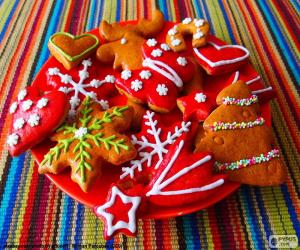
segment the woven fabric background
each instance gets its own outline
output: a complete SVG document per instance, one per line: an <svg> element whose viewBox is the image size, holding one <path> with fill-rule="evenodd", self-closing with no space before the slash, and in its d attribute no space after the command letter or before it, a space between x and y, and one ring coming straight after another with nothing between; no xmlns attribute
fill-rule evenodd
<svg viewBox="0 0 300 250"><path fill-rule="evenodd" d="M299 13L300 5L298 0L259 1L247 0L227 1L223 0L183 1L149 1L145 0L133 1L87 1L37 0L33 1L9 0L0 1L0 172L0 249L6 244L29 246L33 244L42 245L62 246L72 248L72 244L79 246L111 248L112 246L133 249L178 248L183 249L218 248L231 249L268 248L268 239L271 234L296 235L300 241L300 162L299 158L300 144L299 128L300 122L300 97L299 42L300 32ZM179 21L188 16L204 18L211 22L212 33L231 44L242 44L250 50L252 63L267 85L273 86L278 95L277 100L271 102L273 120L272 124L277 146L281 148L288 171L288 179L286 184L278 187L262 188L243 186L237 192L221 202L205 210L181 217L164 220L150 220L138 221L139 235L135 238L128 238L120 235L107 242L102 238L103 223L94 216L92 212L60 191L45 177L37 173L30 153L25 153L16 158L11 158L5 145L10 119L8 110L20 89L30 84L49 55L47 44L50 35L58 31L65 31L78 34L97 27L102 19L112 22L150 17L153 8L158 8L163 11L167 20Z"/></svg>

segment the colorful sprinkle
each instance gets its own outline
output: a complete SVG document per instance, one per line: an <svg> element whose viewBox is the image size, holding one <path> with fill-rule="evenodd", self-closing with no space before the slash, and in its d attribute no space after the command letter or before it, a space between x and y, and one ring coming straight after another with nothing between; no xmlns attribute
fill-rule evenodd
<svg viewBox="0 0 300 250"><path fill-rule="evenodd" d="M260 126L264 124L265 122L264 118L260 117L255 120L256 121L246 122L237 123L239 122L227 123L225 123L221 121L215 122L214 121L213 125L210 125L210 129L213 131L226 130L231 130L240 129L251 128L256 126Z"/></svg>
<svg viewBox="0 0 300 250"><path fill-rule="evenodd" d="M229 97L224 97L222 101L223 104L226 105L232 105L245 106L249 106L254 103L256 103L258 102L258 98L257 95L252 95L248 98L242 99L240 99Z"/></svg>

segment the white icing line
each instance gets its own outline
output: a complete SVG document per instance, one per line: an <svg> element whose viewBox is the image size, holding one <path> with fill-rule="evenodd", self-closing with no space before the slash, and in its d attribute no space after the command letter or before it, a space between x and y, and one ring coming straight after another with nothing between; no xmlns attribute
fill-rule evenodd
<svg viewBox="0 0 300 250"><path fill-rule="evenodd" d="M260 79L262 78L259 76L256 77L248 81L246 81L246 84L250 85L251 84L254 82L259 80Z"/></svg>
<svg viewBox="0 0 300 250"><path fill-rule="evenodd" d="M267 87L269 88L266 88L258 90L252 91L252 94L258 94L270 91L272 90L272 87Z"/></svg>

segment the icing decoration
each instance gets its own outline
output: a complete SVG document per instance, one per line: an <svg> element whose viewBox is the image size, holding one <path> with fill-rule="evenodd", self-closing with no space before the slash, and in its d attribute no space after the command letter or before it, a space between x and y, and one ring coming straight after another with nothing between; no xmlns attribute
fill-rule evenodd
<svg viewBox="0 0 300 250"><path fill-rule="evenodd" d="M254 95L259 94L273 90L272 89L271 85L270 87L265 88L263 89L252 91L253 96Z"/></svg>
<svg viewBox="0 0 300 250"><path fill-rule="evenodd" d="M225 97L222 99L222 103L225 105L230 105L245 106L249 106L253 104L258 102L258 99L256 95L251 95L249 98L239 99L231 97Z"/></svg>
<svg viewBox="0 0 300 250"><path fill-rule="evenodd" d="M66 116L69 108L68 98L65 94L55 90L46 92L45 94L41 94L41 91L35 87L31 86L22 91L24 98L16 98L22 100L16 101L10 106L12 117L12 121L9 134L14 134L19 136L16 144L13 143L11 138L8 149L12 156L17 156L20 154L36 145L46 138L62 123ZM45 100L49 100L46 106L44 106Z"/></svg>
<svg viewBox="0 0 300 250"><path fill-rule="evenodd" d="M169 160L167 165L160 174L158 179L154 183L150 191L147 192L146 196L161 195L176 195L189 194L197 192L203 192L209 190L214 189L224 184L224 179L221 178L215 181L204 186L178 190L166 191L162 190L174 182L182 176L187 174L194 169L200 167L205 163L211 160L211 156L209 155L206 156L197 160L191 164L183 168L178 172L171 176L172 177L166 178L166 177L172 167L176 164L178 164L178 157L181 153L185 142L181 140L171 159ZM180 164L184 163L180 160Z"/></svg>
<svg viewBox="0 0 300 250"><path fill-rule="evenodd" d="M205 22L204 19L194 19L194 23L197 28L198 28L204 25Z"/></svg>
<svg viewBox="0 0 300 250"><path fill-rule="evenodd" d="M48 72L50 76L59 76L62 82L68 86L63 86L59 88L59 91L72 96L70 98L70 103L71 107L69 111L69 118L74 119L75 112L81 101L79 97L80 93L81 94L86 97L89 97L100 104L103 110L108 109L106 100L99 100L95 92L90 90L91 87L97 89L106 83L110 83L114 82L115 78L109 75L103 80L92 79L89 83L85 83L89 76L88 68L92 66L92 62L90 58L82 61L83 69L78 72L79 78L77 82L71 76L67 74L62 74L58 68L48 68Z"/></svg>
<svg viewBox="0 0 300 250"><path fill-rule="evenodd" d="M32 127L36 127L35 126L39 125L40 121L40 116L37 114L31 114L29 117L28 122L27 120L28 124Z"/></svg>
<svg viewBox="0 0 300 250"><path fill-rule="evenodd" d="M206 101L206 95L204 93L200 92L195 94L195 98L193 98L197 101L195 102L202 103Z"/></svg>
<svg viewBox="0 0 300 250"><path fill-rule="evenodd" d="M185 18L182 22L184 24L188 24L192 22L192 19L189 17Z"/></svg>
<svg viewBox="0 0 300 250"><path fill-rule="evenodd" d="M168 35L173 36L177 34L178 32L176 28L175 29L175 25L173 28L168 31Z"/></svg>
<svg viewBox="0 0 300 250"><path fill-rule="evenodd" d="M200 31L196 32L193 36L193 39L199 39L203 37L204 35L204 33Z"/></svg>
<svg viewBox="0 0 300 250"><path fill-rule="evenodd" d="M140 75L141 79L149 79L151 76L152 75L150 71L148 70L142 70L139 75Z"/></svg>
<svg viewBox="0 0 300 250"><path fill-rule="evenodd" d="M127 43L127 42L126 38L122 38L120 42L122 43L120 44L124 44L123 45Z"/></svg>
<svg viewBox="0 0 300 250"><path fill-rule="evenodd" d="M141 133L137 135L132 135L132 142L137 148L139 157L136 159L130 162L131 166L122 168L123 174L119 177L122 179L129 175L132 179L135 174L135 170L142 171L144 166L151 167L157 169L162 161L164 156L168 151L168 146L174 143L176 139L184 133L188 132L191 122L181 122L180 127L176 125L173 132L171 132L171 129L165 129L161 127L158 127L159 121L154 112L147 111L144 117L143 125Z"/></svg>
<svg viewBox="0 0 300 250"><path fill-rule="evenodd" d="M123 70L121 73L121 78L125 80L129 80L127 79L131 78L132 75L130 70Z"/></svg>
<svg viewBox="0 0 300 250"><path fill-rule="evenodd" d="M156 90L160 96L166 96L168 91L168 89L165 84L158 84Z"/></svg>
<svg viewBox="0 0 300 250"><path fill-rule="evenodd" d="M37 107L40 109L47 106L49 100L46 98L41 98L37 103Z"/></svg>
<svg viewBox="0 0 300 250"><path fill-rule="evenodd" d="M149 47L152 47L156 46L157 43L156 39L152 38L150 39L148 39L147 42L146 42Z"/></svg>
<svg viewBox="0 0 300 250"><path fill-rule="evenodd" d="M163 43L161 45L161 49L163 49L165 51L170 51L171 49L167 44Z"/></svg>
<svg viewBox="0 0 300 250"><path fill-rule="evenodd" d="M182 66L186 66L187 65L187 61L186 58L182 57L178 57L177 59L177 63Z"/></svg>
<svg viewBox="0 0 300 250"><path fill-rule="evenodd" d="M261 78L258 74L257 76L249 80L245 80L245 83L249 85L252 84L252 83L257 81L261 79ZM240 80L240 71L236 71L234 75L234 79L232 80L231 84L233 84L239 80Z"/></svg>
<svg viewBox="0 0 300 250"><path fill-rule="evenodd" d="M255 120L250 122L246 122L236 123L238 122L228 123L220 121L215 122L211 125L209 125L209 127L212 131L227 130L243 129L250 128L263 125L265 122L264 118L260 117Z"/></svg>
<svg viewBox="0 0 300 250"><path fill-rule="evenodd" d="M133 91L138 91L142 89L143 85L142 81L139 80L135 80L131 82L131 89L135 90Z"/></svg>
<svg viewBox="0 0 300 250"><path fill-rule="evenodd" d="M163 53L162 50L158 49L154 49L151 54L152 56L156 57L160 57L162 54Z"/></svg>
<svg viewBox="0 0 300 250"><path fill-rule="evenodd" d="M127 106L117 107L101 112L100 104L93 102L88 96L82 103L78 111L77 120L73 123L65 123L59 128L54 136L54 140L58 142L44 157L43 161L41 162L39 171L44 173L49 171L49 167L57 168L61 171L70 165L72 169L72 179L76 181L85 192L93 175L97 173L99 166L99 158L100 156L107 161L113 163L114 159L113 155L118 156L121 152L125 152L129 151L130 141L124 136L120 135L115 131L114 126L119 127L118 123L125 119L125 112L130 108ZM65 154L70 156L66 158ZM45 169L48 171L40 171ZM97 168L95 164L98 163Z"/></svg>
<svg viewBox="0 0 300 250"><path fill-rule="evenodd" d="M27 91L28 90L24 89L20 91L18 95L18 101L22 101L27 95Z"/></svg>
<svg viewBox="0 0 300 250"><path fill-rule="evenodd" d="M13 102L11 105L9 110L10 114L11 114L15 113L18 107L18 103L17 102Z"/></svg>
<svg viewBox="0 0 300 250"><path fill-rule="evenodd" d="M15 121L13 125L14 129L17 129L15 130L20 129L25 125L25 120L23 118L19 118L16 120Z"/></svg>
<svg viewBox="0 0 300 250"><path fill-rule="evenodd" d="M94 211L96 215L102 217L105 222L105 239L109 239L116 233L121 230L125 230L130 232L132 234L136 234L136 223L137 225L136 214L137 210L141 202L141 197L137 196L129 196L120 191L117 186L113 186L111 190L111 196L109 200L104 204L100 206L95 207ZM118 218L118 215L126 213L128 216L128 222ZM117 196L121 199L121 207L114 208ZM131 204L130 209L125 205ZM110 207L112 212L107 211Z"/></svg>
<svg viewBox="0 0 300 250"><path fill-rule="evenodd" d="M18 144L19 138L18 134L14 133L12 134L10 134L7 139L7 144L10 146L14 146Z"/></svg>
<svg viewBox="0 0 300 250"><path fill-rule="evenodd" d="M267 162L275 158L279 158L280 156L279 150L277 149L272 149L272 150L266 153L246 159L239 160L235 162L226 163L216 162L215 163L216 168L220 171L231 170L235 170L243 168L257 164L264 163L262 162Z"/></svg>
<svg viewBox="0 0 300 250"><path fill-rule="evenodd" d="M172 39L171 42L172 46L179 46L181 44L181 40L177 39Z"/></svg>

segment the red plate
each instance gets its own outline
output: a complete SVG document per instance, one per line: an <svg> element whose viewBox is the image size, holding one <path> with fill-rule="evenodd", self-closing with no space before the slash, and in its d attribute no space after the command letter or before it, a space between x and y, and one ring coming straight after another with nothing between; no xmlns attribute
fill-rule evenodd
<svg viewBox="0 0 300 250"><path fill-rule="evenodd" d="M49 174L46 175L56 186L73 198L83 204L91 208L104 203L110 186L114 182L119 179L121 171L121 167L104 167L102 176L97 179L88 193L84 193L77 184L72 181L70 177L70 172L67 170L62 173L57 175ZM210 200L202 200L184 206L172 207L160 207L151 204L147 213L142 215L142 218L152 218L157 219L173 217L191 213L208 207L220 201L235 191L241 186L238 183L226 182ZM211 76L205 75L205 90L216 93L216 94L233 80L234 72L218 76ZM57 67L63 69L60 63L58 63L54 57L50 57L48 61L43 66L32 84L37 86L42 90L48 90L52 87L47 85L48 80L46 74L47 69L50 67ZM44 154L47 153L50 147L50 141L46 141L31 150L36 161L39 162L43 159ZM249 76L249 81L258 75L250 64L248 63L240 69L242 74ZM271 122L270 108L268 104L261 104L262 115L269 126ZM163 43L167 30L174 24L169 22L165 26L164 31L155 38ZM263 88L263 84L260 79L250 85L253 90ZM126 100L122 97L118 96L112 100L112 104L124 104ZM100 69L102 73L112 73L110 68L105 67ZM174 121L180 117L180 111L176 111ZM183 55L192 55L190 47ZM90 32L98 36L99 36L97 28Z"/></svg>

